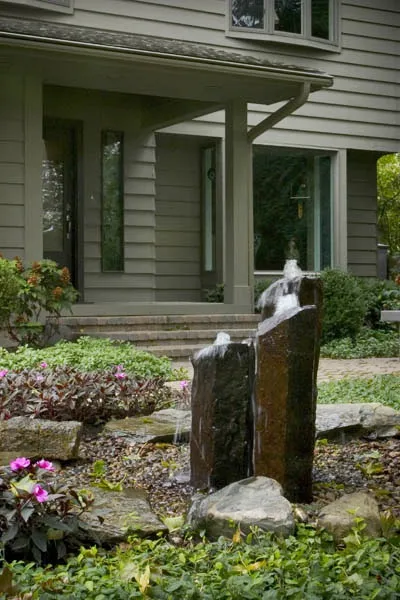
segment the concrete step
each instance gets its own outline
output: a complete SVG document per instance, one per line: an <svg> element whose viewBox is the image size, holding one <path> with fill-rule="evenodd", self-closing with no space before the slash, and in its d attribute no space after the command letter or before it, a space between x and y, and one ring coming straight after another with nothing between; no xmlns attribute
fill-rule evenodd
<svg viewBox="0 0 400 600"><path fill-rule="evenodd" d="M124 332L135 331L157 331L204 330L245 329L256 328L261 316L256 314L215 314L211 315L186 315L144 316L104 316L64 317L60 320L62 326L82 335L91 335L100 331Z"/></svg>
<svg viewBox="0 0 400 600"><path fill-rule="evenodd" d="M140 350L146 351L150 352L156 356L165 356L169 358L174 360L183 361L190 360L194 355L197 352L204 348L206 346L203 344L199 344L185 345L179 344L181 345L172 345L146 346L140 347Z"/></svg>
<svg viewBox="0 0 400 600"><path fill-rule="evenodd" d="M189 330L157 331L106 331L92 332L91 336L101 338L108 338L116 340L128 341L139 347L147 346L151 347L164 345L166 347L177 345L197 345L201 344L205 346L213 343L218 333L222 331L230 335L231 339L237 341L242 341L254 335L255 329L225 329L220 330L216 329ZM79 333L74 336L78 337Z"/></svg>

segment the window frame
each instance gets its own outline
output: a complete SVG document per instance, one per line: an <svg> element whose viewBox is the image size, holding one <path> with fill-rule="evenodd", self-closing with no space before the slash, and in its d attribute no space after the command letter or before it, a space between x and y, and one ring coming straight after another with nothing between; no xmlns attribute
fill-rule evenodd
<svg viewBox="0 0 400 600"><path fill-rule="evenodd" d="M341 52L341 8L342 4L341 0L330 0L330 39L326 40L311 36L312 27L311 20L311 0L302 0L303 5L302 16L301 15L303 33L299 34L274 30L274 7L273 0L264 0L264 29L239 28L232 25L232 4L233 0L226 0L227 11L226 12L227 18L226 33L227 37L244 38L247 40L266 41L274 43L302 46L323 50L330 52Z"/></svg>
<svg viewBox="0 0 400 600"><path fill-rule="evenodd" d="M4 4L21 6L29 8L36 9L53 12L57 12L71 14L74 12L74 8L75 0L0 0L0 4Z"/></svg>

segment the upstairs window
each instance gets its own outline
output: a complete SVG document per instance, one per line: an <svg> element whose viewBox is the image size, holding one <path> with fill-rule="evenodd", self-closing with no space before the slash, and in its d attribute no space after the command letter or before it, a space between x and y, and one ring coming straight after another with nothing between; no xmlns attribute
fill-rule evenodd
<svg viewBox="0 0 400 600"><path fill-rule="evenodd" d="M339 0L229 0L229 29L231 33L246 37L263 38L270 41L312 46L322 48L336 48L339 44Z"/></svg>
<svg viewBox="0 0 400 600"><path fill-rule="evenodd" d="M0 0L0 4L6 3L4 4L23 6L28 7L34 9L41 9L47 11L51 11L67 13L73 13L74 7L74 0Z"/></svg>

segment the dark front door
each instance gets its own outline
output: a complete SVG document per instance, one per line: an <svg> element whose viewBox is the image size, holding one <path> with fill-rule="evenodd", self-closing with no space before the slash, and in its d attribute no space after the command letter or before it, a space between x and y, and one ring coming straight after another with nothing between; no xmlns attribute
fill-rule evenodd
<svg viewBox="0 0 400 600"><path fill-rule="evenodd" d="M66 266L70 270L73 284L77 286L77 222L77 201L78 195L77 168L79 124L67 120L45 119L43 131L42 188L43 214L43 257L56 261L62 267Z"/></svg>

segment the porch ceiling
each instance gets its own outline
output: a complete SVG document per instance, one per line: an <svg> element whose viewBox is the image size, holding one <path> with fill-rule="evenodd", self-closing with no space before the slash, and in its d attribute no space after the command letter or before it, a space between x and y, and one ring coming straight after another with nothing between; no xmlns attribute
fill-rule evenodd
<svg viewBox="0 0 400 600"><path fill-rule="evenodd" d="M0 32L1 60L39 75L45 84L79 87L151 96L155 96L204 102L204 112L210 112L215 106L239 98L251 103L271 104L291 98L296 95L304 82L309 82L313 91L332 85L333 80L330 76L315 70L308 70L293 66L274 63L251 56L219 50L209 46L154 37L133 35L62 24L23 19L0 17Z"/></svg>

